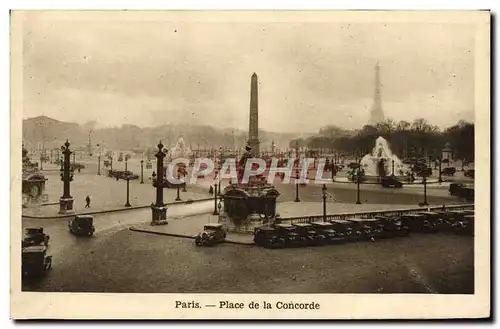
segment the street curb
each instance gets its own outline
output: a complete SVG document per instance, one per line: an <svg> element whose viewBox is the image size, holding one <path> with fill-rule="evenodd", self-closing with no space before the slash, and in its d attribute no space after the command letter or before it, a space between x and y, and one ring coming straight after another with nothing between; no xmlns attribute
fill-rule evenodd
<svg viewBox="0 0 500 329"><path fill-rule="evenodd" d="M191 239L195 239L196 237L197 236L184 235L171 233L152 231L153 230L138 229L134 227L130 227L129 230L131 231L150 234L165 236L183 238ZM255 244L251 243L248 243L229 240L226 239L224 242L225 243L241 245L249 245L253 246Z"/></svg>
<svg viewBox="0 0 500 329"><path fill-rule="evenodd" d="M76 213L65 215L42 216L38 216L22 215L21 218L38 219L42 219L65 218L69 218L78 215L89 215L109 213L136 210L150 208L152 205L147 205L143 206L138 206L114 209L91 212ZM204 198L202 199L198 199L182 201L166 203L165 205L168 206L179 204L190 204L198 202L209 201L215 198Z"/></svg>

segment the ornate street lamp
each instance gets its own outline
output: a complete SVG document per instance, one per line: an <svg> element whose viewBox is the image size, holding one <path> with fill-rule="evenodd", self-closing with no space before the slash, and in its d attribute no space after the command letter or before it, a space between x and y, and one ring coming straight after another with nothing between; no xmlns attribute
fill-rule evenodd
<svg viewBox="0 0 500 329"><path fill-rule="evenodd" d="M129 185L130 177L127 173L125 176L126 184L126 202L124 206L127 207L131 207L129 200Z"/></svg>
<svg viewBox="0 0 500 329"><path fill-rule="evenodd" d="M361 161L359 158L358 162L357 175L357 199L356 204L361 204L360 195L360 191L361 173Z"/></svg>
<svg viewBox="0 0 500 329"><path fill-rule="evenodd" d="M151 205L152 213L152 225L163 225L168 224L166 217L166 213L167 209L165 204L163 202L163 189L164 185L163 176L163 161L166 155L167 150L163 148L163 144L160 142L158 145L158 151L155 155L157 159L157 176L153 171L153 185L156 189L156 202Z"/></svg>
<svg viewBox="0 0 500 329"><path fill-rule="evenodd" d="M98 149L99 148L98 163L98 175L102 175L100 173L100 167L101 155L101 151L99 147L101 145L97 144Z"/></svg>
<svg viewBox="0 0 500 329"><path fill-rule="evenodd" d="M294 201L295 202L300 202L299 195L299 170L297 166L296 171L296 182L295 180L296 188L296 197Z"/></svg>
<svg viewBox="0 0 500 329"><path fill-rule="evenodd" d="M141 162L141 179L140 184L143 184L144 183L143 178L143 166L144 160L141 159L140 164Z"/></svg>
<svg viewBox="0 0 500 329"><path fill-rule="evenodd" d="M176 201L182 201L180 197L180 173L178 173L177 180L178 180L177 189L177 196L175 200Z"/></svg>
<svg viewBox="0 0 500 329"><path fill-rule="evenodd" d="M215 188L214 195L214 208L213 215L219 215L217 204L217 187L218 185L215 181L214 184L214 190Z"/></svg>
<svg viewBox="0 0 500 329"><path fill-rule="evenodd" d="M326 222L326 205L327 193L327 189L325 184L324 183L322 188L323 206L323 222Z"/></svg>
<svg viewBox="0 0 500 329"><path fill-rule="evenodd" d="M64 156L64 159L61 163L61 179L63 182L63 194L60 198L60 208L59 213L64 214L73 213L73 206L74 200L70 193L70 183L73 179L73 173L70 167L70 156L72 153L69 148L70 144L67 139L65 145L61 146L61 150Z"/></svg>
<svg viewBox="0 0 500 329"><path fill-rule="evenodd" d="M438 162L439 177L438 180L439 183L442 183L442 175L441 170L442 172L442 161L441 157L439 157Z"/></svg>
<svg viewBox="0 0 500 329"><path fill-rule="evenodd" d="M421 204L424 206L428 206L427 199L427 173L426 169L423 173L423 177L424 191L424 202Z"/></svg>

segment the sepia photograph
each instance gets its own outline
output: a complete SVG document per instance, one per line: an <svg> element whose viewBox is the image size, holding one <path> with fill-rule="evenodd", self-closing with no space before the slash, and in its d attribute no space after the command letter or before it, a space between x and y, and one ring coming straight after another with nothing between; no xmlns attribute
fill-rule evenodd
<svg viewBox="0 0 500 329"><path fill-rule="evenodd" d="M490 12L486 11L440 12L137 11L11 11L11 313L13 317L92 318L421 318L488 316L490 304ZM71 302L82 304L82 310L64 309Z"/></svg>

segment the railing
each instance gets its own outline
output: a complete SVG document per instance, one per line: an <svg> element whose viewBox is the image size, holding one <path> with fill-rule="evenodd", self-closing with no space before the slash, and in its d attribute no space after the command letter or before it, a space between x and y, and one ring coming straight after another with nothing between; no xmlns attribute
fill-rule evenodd
<svg viewBox="0 0 500 329"><path fill-rule="evenodd" d="M463 205L457 205L429 207L423 207L407 209L384 210L380 211L373 211L361 212L349 213L331 214L326 216L326 221L335 220L343 220L347 218L354 218L365 219L372 218L376 216L399 216L405 214L425 211L430 210L430 211L437 210L458 210L473 209L475 204L465 204ZM283 218L280 220L292 223L308 223L316 221L323 221L323 215L316 215L314 216L309 216L293 217Z"/></svg>

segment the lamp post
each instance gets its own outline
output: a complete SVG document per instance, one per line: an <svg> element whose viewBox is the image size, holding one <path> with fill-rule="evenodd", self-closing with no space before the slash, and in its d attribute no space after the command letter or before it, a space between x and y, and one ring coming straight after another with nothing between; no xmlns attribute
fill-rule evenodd
<svg viewBox="0 0 500 329"><path fill-rule="evenodd" d="M168 224L166 217L166 213L167 209L163 201L163 189L164 185L163 176L163 161L166 155L167 150L163 148L163 143L162 145L161 140L158 145L158 151L155 155L157 159L157 175L154 175L153 171L153 185L156 189L156 202L151 205L152 213L152 225L163 225Z"/></svg>
<svg viewBox="0 0 500 329"><path fill-rule="evenodd" d="M361 204L360 195L360 191L361 173L361 162L359 158L358 162L357 175L357 199L356 204Z"/></svg>
<svg viewBox="0 0 500 329"><path fill-rule="evenodd" d="M100 175L101 175L100 171L100 167L101 155L98 155L98 169L97 167L98 171L97 174Z"/></svg>
<svg viewBox="0 0 500 329"><path fill-rule="evenodd" d="M129 200L129 185L130 177L127 173L125 177L126 183L126 202L124 206L127 207L131 207Z"/></svg>
<svg viewBox="0 0 500 329"><path fill-rule="evenodd" d="M438 167L439 173L438 182L441 183L442 183L442 172L441 174L442 166L442 160L440 157L438 160Z"/></svg>
<svg viewBox="0 0 500 329"><path fill-rule="evenodd" d="M74 200L70 193L70 183L73 179L73 173L70 167L70 156L72 153L69 148L70 144L67 139L66 142L61 148L61 150L64 156L64 160L61 163L61 173L60 175L63 182L63 194L60 198L60 207L59 214L64 214L73 213L73 204Z"/></svg>
<svg viewBox="0 0 500 329"><path fill-rule="evenodd" d="M323 222L326 222L326 203L327 193L327 189L325 184L324 183L322 188L323 206Z"/></svg>
<svg viewBox="0 0 500 329"><path fill-rule="evenodd" d="M218 185L215 181L214 184L214 190L215 188L214 195L214 208L213 215L219 215L217 204L217 187Z"/></svg>
<svg viewBox="0 0 500 329"><path fill-rule="evenodd" d="M182 201L180 197L180 173L178 173L177 178L178 182L177 187L177 196L175 200L176 201Z"/></svg>
<svg viewBox="0 0 500 329"><path fill-rule="evenodd" d="M112 173L113 169L113 156L111 156L109 157L110 161L110 170Z"/></svg>
<svg viewBox="0 0 500 329"><path fill-rule="evenodd" d="M73 154L73 166L76 162L76 151L75 151L71 154Z"/></svg>
<svg viewBox="0 0 500 329"><path fill-rule="evenodd" d="M424 201L421 205L428 206L427 199L427 173L428 172L424 171L423 176L424 192Z"/></svg>
<svg viewBox="0 0 500 329"><path fill-rule="evenodd" d="M125 156L125 170L127 173L128 169L128 158L129 157Z"/></svg>
<svg viewBox="0 0 500 329"><path fill-rule="evenodd" d="M395 161L396 160L392 159L392 176L395 176Z"/></svg>
<svg viewBox="0 0 500 329"><path fill-rule="evenodd" d="M295 202L300 202L299 195L299 170L297 166L296 171L296 182L295 180L296 186L296 197L294 201Z"/></svg>
<svg viewBox="0 0 500 329"><path fill-rule="evenodd" d="M141 179L140 184L143 184L144 183L143 178L143 166L144 160L141 159L140 164L141 162Z"/></svg>

